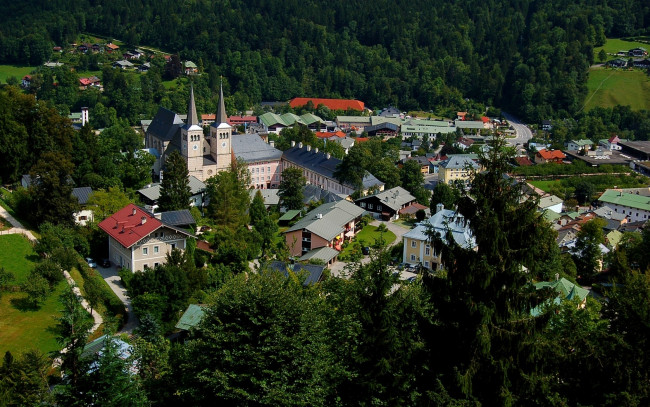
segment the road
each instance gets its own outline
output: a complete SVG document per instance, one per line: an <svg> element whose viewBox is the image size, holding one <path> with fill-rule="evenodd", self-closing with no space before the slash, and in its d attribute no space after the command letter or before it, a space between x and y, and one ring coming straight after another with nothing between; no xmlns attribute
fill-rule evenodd
<svg viewBox="0 0 650 407"><path fill-rule="evenodd" d="M522 145L528 142L533 136L532 132L529 127L514 116L505 112L502 112L503 116L507 119L509 123L514 129L516 133L516 137L507 139L508 143L514 146L518 145Z"/></svg>
<svg viewBox="0 0 650 407"><path fill-rule="evenodd" d="M127 322L118 333L132 333L134 329L139 326L139 321L133 310L130 298L126 289L122 284L121 279L118 274L117 266L113 265L107 268L102 267L98 264L97 270L112 290L124 304L127 314Z"/></svg>

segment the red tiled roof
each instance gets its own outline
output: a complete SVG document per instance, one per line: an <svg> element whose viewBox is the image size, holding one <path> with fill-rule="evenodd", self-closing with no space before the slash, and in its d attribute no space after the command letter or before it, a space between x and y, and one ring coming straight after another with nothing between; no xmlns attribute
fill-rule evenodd
<svg viewBox="0 0 650 407"><path fill-rule="evenodd" d="M460 137L462 138L459 138L458 143L462 144L468 147L469 147L474 144L474 140L469 139L464 137Z"/></svg>
<svg viewBox="0 0 650 407"><path fill-rule="evenodd" d="M360 143L365 142L371 140L367 137L358 137L354 140L358 143Z"/></svg>
<svg viewBox="0 0 650 407"><path fill-rule="evenodd" d="M329 138L335 136L340 138L344 138L346 134L341 131L336 131L338 132L317 132L315 133L316 137L321 138Z"/></svg>
<svg viewBox="0 0 650 407"><path fill-rule="evenodd" d="M425 210L429 208L416 202L414 202L410 205L405 207L399 210L399 214L415 214L419 209Z"/></svg>
<svg viewBox="0 0 650 407"><path fill-rule="evenodd" d="M82 86L87 86L91 84L92 83L90 79L88 78L80 78L79 81Z"/></svg>
<svg viewBox="0 0 650 407"><path fill-rule="evenodd" d="M257 122L257 117L255 116L231 116L227 118L229 126L230 125L237 124L249 123L253 123Z"/></svg>
<svg viewBox="0 0 650 407"><path fill-rule="evenodd" d="M31 81L32 78L31 75L25 75L22 79L24 80Z"/></svg>
<svg viewBox="0 0 650 407"><path fill-rule="evenodd" d="M608 142L614 144L619 142L620 140L617 135L612 136L608 141L610 141Z"/></svg>
<svg viewBox="0 0 650 407"><path fill-rule="evenodd" d="M216 117L216 114L202 114L201 117L201 121L210 120L214 121Z"/></svg>
<svg viewBox="0 0 650 407"><path fill-rule="evenodd" d="M519 166L529 166L533 165L533 162L527 157L516 157L515 160Z"/></svg>
<svg viewBox="0 0 650 407"><path fill-rule="evenodd" d="M201 240L197 240L197 247L198 249L206 251L210 253L214 253L214 249L211 248L209 242Z"/></svg>
<svg viewBox="0 0 650 407"><path fill-rule="evenodd" d="M545 149L540 149L542 150L538 150L537 154L541 156L544 159L549 160L562 159L566 158L566 155L559 150L554 150L550 151Z"/></svg>
<svg viewBox="0 0 650 407"><path fill-rule="evenodd" d="M107 46L106 47L112 50L120 49L118 48L120 47L114 44L110 43L105 45Z"/></svg>
<svg viewBox="0 0 650 407"><path fill-rule="evenodd" d="M363 111L365 107L364 103L358 100L338 99L310 98L302 98L298 97L300 98L295 98L290 101L289 104L291 108L301 107L305 105L310 101L313 103L314 107L318 107L319 105L323 105L327 107L332 110L346 110L350 109L354 110Z"/></svg>
<svg viewBox="0 0 650 407"><path fill-rule="evenodd" d="M490 121L489 117L483 116L482 115L481 120L484 123L489 123Z"/></svg>
<svg viewBox="0 0 650 407"><path fill-rule="evenodd" d="M98 224L99 227L126 248L128 248L162 226L162 222L146 211L133 204L129 204L103 221ZM144 223L141 221L145 219Z"/></svg>

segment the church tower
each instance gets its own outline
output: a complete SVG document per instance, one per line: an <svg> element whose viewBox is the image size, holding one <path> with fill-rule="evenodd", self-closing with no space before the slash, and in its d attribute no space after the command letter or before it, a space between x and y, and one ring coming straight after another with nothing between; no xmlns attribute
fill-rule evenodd
<svg viewBox="0 0 650 407"><path fill-rule="evenodd" d="M203 128L199 125L198 116L196 110L193 87L190 88L190 97L186 124L181 129L181 155L186 159L188 168L189 175L193 175L199 179L203 179L203 147L204 143Z"/></svg>
<svg viewBox="0 0 650 407"><path fill-rule="evenodd" d="M212 156L215 160L217 165L217 171L220 171L229 169L232 161L232 149L231 144L232 132L232 128L227 121L223 92L223 87L221 83L220 92L220 97L219 104L214 123L210 126L210 150Z"/></svg>

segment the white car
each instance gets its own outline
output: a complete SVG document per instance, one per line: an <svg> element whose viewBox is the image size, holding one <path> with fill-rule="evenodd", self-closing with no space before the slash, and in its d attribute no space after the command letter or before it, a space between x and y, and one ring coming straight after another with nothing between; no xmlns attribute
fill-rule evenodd
<svg viewBox="0 0 650 407"><path fill-rule="evenodd" d="M87 258L85 259L88 264L89 267L93 268L97 268L97 265L95 261L91 258Z"/></svg>

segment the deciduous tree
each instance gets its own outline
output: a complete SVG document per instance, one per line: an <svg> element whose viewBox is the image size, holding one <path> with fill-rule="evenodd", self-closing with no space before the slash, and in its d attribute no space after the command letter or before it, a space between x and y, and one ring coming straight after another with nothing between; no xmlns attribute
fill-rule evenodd
<svg viewBox="0 0 650 407"><path fill-rule="evenodd" d="M285 208L288 210L302 209L304 205L303 202L304 197L303 194L303 189L306 184L306 180L303 175L301 170L297 168L292 167L285 169L282 173L282 180L279 187L280 206Z"/></svg>

